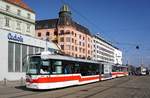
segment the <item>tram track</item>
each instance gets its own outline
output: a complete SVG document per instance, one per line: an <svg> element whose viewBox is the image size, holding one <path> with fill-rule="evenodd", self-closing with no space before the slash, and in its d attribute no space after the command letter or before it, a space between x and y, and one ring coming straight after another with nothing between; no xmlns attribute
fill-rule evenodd
<svg viewBox="0 0 150 98"><path fill-rule="evenodd" d="M78 90L68 93L66 93L62 95L54 97L53 98L64 98L71 95L77 94L83 90L83 91L86 90L91 91L89 90L97 89L97 92L93 93L83 97L81 98L91 98L93 96L106 91L110 89L114 88L125 83L126 83L132 79L128 78L127 79L120 81L120 79L114 82L117 82L111 86L108 87L102 90L100 89L102 88L98 89L96 88L103 87L102 84L95 85L90 87ZM44 94L46 96L44 97L51 98L52 98L50 95L49 91L47 92L48 91L44 92L40 92L39 91L35 92L29 93L13 96L7 98L16 98L27 97L31 96ZM14 93L12 94L16 94L24 92L25 91L21 91L21 92ZM56 90L51 90L54 91ZM125 78L124 76L123 78Z"/></svg>
<svg viewBox="0 0 150 98"><path fill-rule="evenodd" d="M88 95L81 98L89 98L97 94L101 93L115 87L116 87L125 83L126 83L131 80L130 78L124 81L119 81L119 83L116 83L113 85L105 89L102 90L101 89L97 89L98 90L98 92L93 93ZM76 91L71 93L69 93L60 96L62 96L54 97L54 98L61 98L64 97L64 98L70 95L76 94L80 92L81 90L80 91ZM96 88L99 88L100 86L102 86L101 84L99 84L95 86L93 86L89 88L85 88L91 90ZM50 96L49 98L51 98ZM99 91L100 90L100 91Z"/></svg>
<svg viewBox="0 0 150 98"><path fill-rule="evenodd" d="M120 85L124 84L130 81L131 79L130 78L118 84L113 85L109 87L102 90L98 89L98 91L96 92L83 97L84 98L91 98L91 97L96 95L100 93L102 93L106 91L116 87Z"/></svg>

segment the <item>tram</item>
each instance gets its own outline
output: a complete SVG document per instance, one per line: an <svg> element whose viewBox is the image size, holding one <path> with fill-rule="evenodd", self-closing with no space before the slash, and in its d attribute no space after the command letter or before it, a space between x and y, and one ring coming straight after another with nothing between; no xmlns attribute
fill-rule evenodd
<svg viewBox="0 0 150 98"><path fill-rule="evenodd" d="M115 78L124 76L128 76L128 67L126 66L119 66L113 65L112 68L112 73L111 71L112 78Z"/></svg>
<svg viewBox="0 0 150 98"><path fill-rule="evenodd" d="M117 69L113 70L118 72L112 72L112 68L114 67L108 63L100 62L89 60L81 59L68 56L61 55L57 54L52 54L48 52L43 52L39 54L31 55L28 57L28 61L29 61L27 65L28 65L26 75L26 86L27 88L36 89L52 89L66 87L70 86L77 85L85 84L100 81L110 79L126 75L126 72L121 72L121 70L117 71L118 67L115 68Z"/></svg>
<svg viewBox="0 0 150 98"><path fill-rule="evenodd" d="M51 54L47 52L43 52L40 54L38 54L30 56L28 61L29 61L27 70L26 75L26 86L27 88L36 89L51 89L65 87L69 86L78 85L95 82L101 80L100 71L100 63L95 61L89 60L80 59L72 57L54 54Z"/></svg>

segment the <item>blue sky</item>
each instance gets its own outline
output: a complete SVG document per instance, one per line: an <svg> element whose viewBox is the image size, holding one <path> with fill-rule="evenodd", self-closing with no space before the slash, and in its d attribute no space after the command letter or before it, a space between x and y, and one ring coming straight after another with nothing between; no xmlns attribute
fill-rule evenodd
<svg viewBox="0 0 150 98"><path fill-rule="evenodd" d="M110 41L122 50L124 59L123 58L124 63L129 63L137 66L143 62L146 66L150 64L150 0L22 0L25 2L36 12L36 18L37 20L42 19L49 19L58 17L58 13L60 8L64 3L62 2L66 2L69 5L72 12L72 16L74 20L83 25L89 28L89 30L94 34L95 32L95 34L99 32L101 36ZM139 45L140 48L137 50L135 45Z"/></svg>

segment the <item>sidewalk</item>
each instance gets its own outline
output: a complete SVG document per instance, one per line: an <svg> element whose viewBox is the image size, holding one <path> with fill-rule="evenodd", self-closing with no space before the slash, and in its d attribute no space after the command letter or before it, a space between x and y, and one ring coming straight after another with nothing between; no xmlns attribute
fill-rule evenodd
<svg viewBox="0 0 150 98"><path fill-rule="evenodd" d="M24 86L25 84L25 80L21 80L13 81L8 81L10 80L4 81L5 80L1 81L0 82L0 88L7 88L20 86Z"/></svg>

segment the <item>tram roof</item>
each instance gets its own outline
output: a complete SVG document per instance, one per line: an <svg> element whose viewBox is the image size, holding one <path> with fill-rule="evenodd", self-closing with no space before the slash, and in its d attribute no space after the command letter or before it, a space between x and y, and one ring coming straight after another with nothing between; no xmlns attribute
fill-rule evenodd
<svg viewBox="0 0 150 98"><path fill-rule="evenodd" d="M54 59L59 60L72 61L77 62L81 62L94 63L101 63L96 61L90 60L89 60L77 58L67 56L59 55L49 55L48 59Z"/></svg>
<svg viewBox="0 0 150 98"><path fill-rule="evenodd" d="M102 62L99 62L91 60L82 59L68 56L61 55L55 54L44 55L38 54L33 55L31 56L41 56L42 59L48 59L61 60L69 61L80 62L94 63L100 64Z"/></svg>

